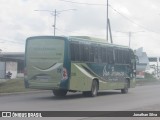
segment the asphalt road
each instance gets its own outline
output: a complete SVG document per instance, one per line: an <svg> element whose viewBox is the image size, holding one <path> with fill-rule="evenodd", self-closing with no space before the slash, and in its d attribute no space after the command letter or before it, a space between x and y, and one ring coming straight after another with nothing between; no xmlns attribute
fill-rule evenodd
<svg viewBox="0 0 160 120"><path fill-rule="evenodd" d="M153 111L151 110L157 111L155 110L160 111L160 85L149 85L145 86L138 86L135 88L130 89L128 94L121 94L120 91L104 91L100 92L98 96L93 98L91 97L83 97L81 93L69 93L66 97L62 98L57 98L53 95L51 91L45 91L34 93L21 94L5 95L0 95L0 111L52 111L132 111L136 110L136 111L140 110L144 110ZM97 119L93 118L93 120ZM114 118L110 118L111 120ZM87 118L84 119L88 120ZM74 118L70 119L71 120Z"/></svg>

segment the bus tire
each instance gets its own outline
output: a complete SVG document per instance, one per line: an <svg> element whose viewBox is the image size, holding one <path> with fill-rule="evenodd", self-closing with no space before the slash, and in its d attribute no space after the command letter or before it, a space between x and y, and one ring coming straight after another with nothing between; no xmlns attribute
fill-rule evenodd
<svg viewBox="0 0 160 120"><path fill-rule="evenodd" d="M83 94L85 96L93 97L97 96L98 92L98 84L97 80L93 80L91 88L91 91L84 91Z"/></svg>
<svg viewBox="0 0 160 120"><path fill-rule="evenodd" d="M82 95L86 97L90 96L89 93L89 91L85 91L81 94L84 94Z"/></svg>
<svg viewBox="0 0 160 120"><path fill-rule="evenodd" d="M93 80L91 89L90 94L91 97L93 97L97 96L98 92L98 84L97 80Z"/></svg>
<svg viewBox="0 0 160 120"><path fill-rule="evenodd" d="M67 90L52 90L54 95L54 96L58 97L62 97L66 96L67 92Z"/></svg>
<svg viewBox="0 0 160 120"><path fill-rule="evenodd" d="M123 94L127 94L128 93L129 81L130 80L126 80L126 83L123 89L121 89L121 93Z"/></svg>

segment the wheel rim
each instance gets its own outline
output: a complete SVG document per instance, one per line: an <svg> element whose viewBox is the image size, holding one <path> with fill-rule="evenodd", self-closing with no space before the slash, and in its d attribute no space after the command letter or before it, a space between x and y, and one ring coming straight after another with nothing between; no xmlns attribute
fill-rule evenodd
<svg viewBox="0 0 160 120"><path fill-rule="evenodd" d="M93 83L93 87L92 90L93 96L96 96L97 94L97 90L98 90L97 86L97 82L96 81Z"/></svg>

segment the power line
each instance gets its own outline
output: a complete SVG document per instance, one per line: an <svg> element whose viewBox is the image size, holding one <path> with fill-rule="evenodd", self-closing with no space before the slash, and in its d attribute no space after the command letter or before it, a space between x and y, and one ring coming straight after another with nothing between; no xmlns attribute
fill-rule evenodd
<svg viewBox="0 0 160 120"><path fill-rule="evenodd" d="M158 33L159 35L159 32L158 32L151 30L150 30L144 26L137 23L128 17L127 17L121 13L119 12L110 5L109 6L110 8L117 13L123 17L127 20L136 25L146 30L157 34Z"/></svg>
<svg viewBox="0 0 160 120"><path fill-rule="evenodd" d="M87 3L77 2L66 0L59 0L62 1L71 3L78 4L82 4L95 6L108 6L104 4L99 4Z"/></svg>
<svg viewBox="0 0 160 120"><path fill-rule="evenodd" d="M4 43L8 42L16 44L22 44L20 45L24 44L24 43L16 41L9 40L1 38L0 37L0 42L6 44ZM1 42L1 40L2 40L2 41Z"/></svg>
<svg viewBox="0 0 160 120"><path fill-rule="evenodd" d="M139 24L128 17L124 15L114 8L109 4L108 6L112 9L114 11L120 15L133 24L137 25L137 26L146 30L150 32L152 32L158 34L159 34L159 32L152 30L151 30L144 26L140 24ZM77 2L66 0L59 0L61 1L71 3L78 4L82 4L96 6L107 6L106 4L97 4L87 3Z"/></svg>

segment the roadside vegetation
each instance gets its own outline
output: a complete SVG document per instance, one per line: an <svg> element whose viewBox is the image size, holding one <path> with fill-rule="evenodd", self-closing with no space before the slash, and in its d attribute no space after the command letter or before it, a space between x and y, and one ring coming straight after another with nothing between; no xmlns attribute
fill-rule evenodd
<svg viewBox="0 0 160 120"><path fill-rule="evenodd" d="M160 84L160 80L155 77L151 74L149 73L145 73L145 78L141 79L136 79L137 86L138 85L143 85L156 84Z"/></svg>
<svg viewBox="0 0 160 120"><path fill-rule="evenodd" d="M10 79L5 82L0 82L0 94L2 93L6 93L21 92L25 92L33 90L32 91L34 90L32 89L27 89L24 87L24 83L23 78L21 79Z"/></svg>

